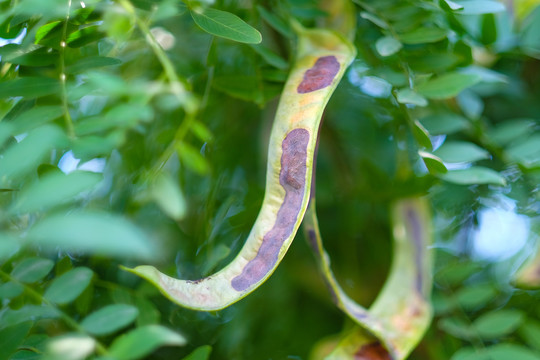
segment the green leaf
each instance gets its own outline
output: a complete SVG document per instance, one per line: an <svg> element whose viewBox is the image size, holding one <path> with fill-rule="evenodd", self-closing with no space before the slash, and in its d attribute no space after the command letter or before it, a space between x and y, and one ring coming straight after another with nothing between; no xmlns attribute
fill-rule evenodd
<svg viewBox="0 0 540 360"><path fill-rule="evenodd" d="M203 30L213 35L218 36L235 41L244 43L257 44L262 41L262 37L259 32L234 14L219 10L201 7L190 12L193 19L198 26Z"/></svg>
<svg viewBox="0 0 540 360"><path fill-rule="evenodd" d="M159 323L161 315L161 313L152 302L145 297L141 296L138 296L133 299L139 311L139 315L136 323L138 327L146 325Z"/></svg>
<svg viewBox="0 0 540 360"><path fill-rule="evenodd" d="M10 121L14 128L12 135L20 134L52 121L62 116L64 112L62 105L48 105L46 106L36 106L20 114Z"/></svg>
<svg viewBox="0 0 540 360"><path fill-rule="evenodd" d="M67 251L77 251L121 258L128 258L151 259L156 255L156 249L154 245L141 230L121 216L100 212L76 212L65 215L58 214L48 217L39 222L29 230L28 237L30 243L48 249L53 250L58 247Z"/></svg>
<svg viewBox="0 0 540 360"><path fill-rule="evenodd" d="M22 285L18 283L10 282L6 282L8 283L1 284L0 287L0 299L11 299L18 296L22 293L24 289Z"/></svg>
<svg viewBox="0 0 540 360"><path fill-rule="evenodd" d="M472 162L484 159L488 159L490 155L486 150L472 143L461 141L449 141L444 143L441 147L433 153L440 158L445 162L450 163L455 163Z"/></svg>
<svg viewBox="0 0 540 360"><path fill-rule="evenodd" d="M376 41L375 46L377 51L381 56L385 57L390 56L398 52L403 46L400 41L393 37L389 36L384 37L380 38Z"/></svg>
<svg viewBox="0 0 540 360"><path fill-rule="evenodd" d="M292 39L294 36L293 32L288 24L280 18L271 12L270 12L258 4L256 7L258 11L261 16L272 28L286 37Z"/></svg>
<svg viewBox="0 0 540 360"><path fill-rule="evenodd" d="M457 72L448 73L436 78L431 79L424 83L417 86L417 92L431 99L445 99L453 97L459 94L463 90L479 82L482 78L478 75L468 74L464 74Z"/></svg>
<svg viewBox="0 0 540 360"><path fill-rule="evenodd" d="M282 70L287 69L289 65L287 61L268 48L260 44L258 45L251 45L251 48L259 55L270 65L274 67Z"/></svg>
<svg viewBox="0 0 540 360"><path fill-rule="evenodd" d="M164 346L182 346L186 344L185 338L177 333L160 325L147 325L131 331L115 339L110 348L110 355L120 360L131 360L140 359L148 355L158 348Z"/></svg>
<svg viewBox="0 0 540 360"><path fill-rule="evenodd" d="M508 120L498 125L492 130L488 131L488 135L489 139L493 141L499 145L506 145L512 141L523 137L531 132L535 125L535 121L531 119L515 119L511 120Z"/></svg>
<svg viewBox="0 0 540 360"><path fill-rule="evenodd" d="M438 327L445 332L455 337L463 339L468 339L473 336L474 332L470 325L463 320L456 318L449 317L441 319L438 323Z"/></svg>
<svg viewBox="0 0 540 360"><path fill-rule="evenodd" d="M173 180L169 174L162 172L157 177L151 185L151 195L153 199L163 212L172 218L172 219L179 220L185 216L187 208L184 196L177 182Z"/></svg>
<svg viewBox="0 0 540 360"><path fill-rule="evenodd" d="M44 293L44 298L54 303L62 305L73 301L88 287L93 276L93 272L89 268L83 267L79 267L73 269L54 279L51 284Z"/></svg>
<svg viewBox="0 0 540 360"><path fill-rule="evenodd" d="M497 172L491 169L482 167L471 167L466 169L449 171L449 172L441 176L442 179L449 182L462 185L483 184L490 184L504 186L506 185L506 180Z"/></svg>
<svg viewBox="0 0 540 360"><path fill-rule="evenodd" d="M412 45L416 44L431 43L440 41L446 38L447 34L447 30L445 29L430 27L420 27L410 32L399 35L399 39L403 43Z"/></svg>
<svg viewBox="0 0 540 360"><path fill-rule="evenodd" d="M496 297L497 293L492 284L475 284L474 286L470 286L459 289L455 295L455 299L462 309L470 311L478 309L483 307L490 302Z"/></svg>
<svg viewBox="0 0 540 360"><path fill-rule="evenodd" d="M456 10L463 9L463 5L461 5L453 1L449 0L444 0L445 2L451 10Z"/></svg>
<svg viewBox="0 0 540 360"><path fill-rule="evenodd" d="M32 212L48 208L71 201L82 192L94 188L102 179L102 175L90 172L76 171L67 175L55 172L50 173L28 187L21 190L20 194L9 212L14 213L21 213Z"/></svg>
<svg viewBox="0 0 540 360"><path fill-rule="evenodd" d="M186 143L182 143L177 145L177 151L179 155L181 162L187 167L201 175L205 175L209 172L210 168L208 161L201 155L199 151L192 146Z"/></svg>
<svg viewBox="0 0 540 360"><path fill-rule="evenodd" d="M113 333L131 324L137 317L139 313L138 309L134 306L123 304L115 304L111 305L108 305L94 312L88 316L81 322L81 326L89 333L96 336L101 336Z"/></svg>
<svg viewBox="0 0 540 360"><path fill-rule="evenodd" d="M27 100L34 98L52 94L60 92L60 84L58 80L44 77L22 77L17 79L0 82L0 99L19 96L23 96Z"/></svg>
<svg viewBox="0 0 540 360"><path fill-rule="evenodd" d="M476 15L492 13L502 12L506 10L505 6L500 2L496 1L484 0L455 0L455 3L459 4L462 8L455 12L463 15Z"/></svg>
<svg viewBox="0 0 540 360"><path fill-rule="evenodd" d="M432 145L429 132L423 127L421 123L416 120L415 119L413 126L413 134L415 138L419 145L427 149L432 149Z"/></svg>
<svg viewBox="0 0 540 360"><path fill-rule="evenodd" d="M48 259L33 257L24 259L14 267L11 273L12 277L17 280L24 283L33 283L38 281L42 279L47 276L54 266L54 262Z"/></svg>
<svg viewBox="0 0 540 360"><path fill-rule="evenodd" d="M540 134L535 134L507 149L507 153L510 158L515 161L519 163L527 168L531 168L540 166Z"/></svg>
<svg viewBox="0 0 540 360"><path fill-rule="evenodd" d="M432 154L423 151L419 151L418 153L422 158L429 172L433 174L443 174L447 172L448 171L442 160L436 156Z"/></svg>
<svg viewBox="0 0 540 360"><path fill-rule="evenodd" d="M32 131L19 143L14 144L5 151L4 155L0 160L0 179L5 176L12 179L25 174L35 169L40 162L44 159L53 148L61 146L66 142L66 138L63 132L56 127L51 125L46 125Z"/></svg>
<svg viewBox="0 0 540 360"><path fill-rule="evenodd" d="M443 113L435 113L424 117L420 119L421 124L433 135L450 134L469 128L469 123L467 119L454 113L445 112Z"/></svg>
<svg viewBox="0 0 540 360"><path fill-rule="evenodd" d="M113 66L121 64L123 62L120 60L115 58L98 56L93 56L89 57L84 57L77 60L74 64L70 65L66 68L66 72L72 74L83 72L90 69L98 68L108 66Z"/></svg>
<svg viewBox="0 0 540 360"><path fill-rule="evenodd" d="M536 320L531 319L527 319L521 326L518 331L519 335L524 339L525 343L536 350L540 350L540 322Z"/></svg>
<svg viewBox="0 0 540 360"><path fill-rule="evenodd" d="M475 328L479 336L484 339L494 339L508 335L514 332L523 322L525 318L524 314L522 312L515 310L497 310L484 314L477 319L476 319L473 325Z"/></svg>
<svg viewBox="0 0 540 360"><path fill-rule="evenodd" d="M23 341L29 332L33 325L31 321L26 321L15 325L9 326L1 330L0 331L0 360L5 360L9 359L11 354L12 354L16 351L18 347Z"/></svg>
<svg viewBox="0 0 540 360"><path fill-rule="evenodd" d="M7 260L17 253L20 249L20 245L18 239L8 234L0 232L0 266Z"/></svg>
<svg viewBox="0 0 540 360"><path fill-rule="evenodd" d="M197 348L192 352L188 355L185 357L181 359L183 360L208 360L212 351L212 347L209 345L204 345Z"/></svg>
<svg viewBox="0 0 540 360"><path fill-rule="evenodd" d="M490 347L485 350L486 360L510 360L508 359L517 360L540 360L540 356L536 353L526 348L526 347L515 344L506 344L502 343Z"/></svg>
<svg viewBox="0 0 540 360"><path fill-rule="evenodd" d="M419 106L423 107L428 105L428 101L422 96L417 93L413 90L409 88L404 88L406 89L401 89L397 92L396 96L397 100L399 103L416 105Z"/></svg>
<svg viewBox="0 0 540 360"><path fill-rule="evenodd" d="M201 141L209 143L213 142L214 137L212 133L202 122L198 121L194 121L191 126L191 130Z"/></svg>
<svg viewBox="0 0 540 360"><path fill-rule="evenodd" d="M0 320L0 328L17 324L19 324L29 319L36 321L43 319L55 319L60 317L60 313L58 309L47 305L25 305L20 308L16 310L9 309L1 314Z"/></svg>

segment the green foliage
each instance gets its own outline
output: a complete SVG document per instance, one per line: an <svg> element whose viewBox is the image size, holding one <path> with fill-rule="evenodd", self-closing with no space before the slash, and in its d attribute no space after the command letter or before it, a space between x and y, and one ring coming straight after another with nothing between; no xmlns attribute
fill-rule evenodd
<svg viewBox="0 0 540 360"><path fill-rule="evenodd" d="M291 20L310 27L322 21L327 13L313 0L225 1L161 1L153 0L81 1L0 0L0 38L21 41L0 46L0 359L203 359L316 358L328 339L342 330L346 318L334 309L306 245L298 239L281 266L263 288L231 308L209 315L174 307L156 291L118 268L150 261L174 276L196 279L222 267L235 256L254 221L264 193L265 151L276 96L281 92L295 44ZM436 316L430 331L410 359L540 359L539 291L516 289L511 275L533 247L528 244L513 256L487 259L476 253L475 238L482 212L489 208L511 210L527 218L529 242L534 242L538 234L540 161L539 116L540 9L537 1L518 3L513 14L501 1L354 0L358 17L356 44L359 55L329 105L321 132L317 174L317 201L322 236L327 239L334 270L350 297L367 306L382 287L389 262L389 204L403 196L427 194L433 205L437 255L433 301Z"/></svg>

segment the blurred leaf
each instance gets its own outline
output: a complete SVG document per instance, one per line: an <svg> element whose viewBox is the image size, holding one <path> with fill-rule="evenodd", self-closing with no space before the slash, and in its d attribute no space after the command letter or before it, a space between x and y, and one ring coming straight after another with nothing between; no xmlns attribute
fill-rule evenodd
<svg viewBox="0 0 540 360"><path fill-rule="evenodd" d="M377 16L371 13L367 12L363 11L365 12L360 12L360 16L365 19L368 20L373 23L379 27L383 29L388 29L389 25L384 20Z"/></svg>
<svg viewBox="0 0 540 360"><path fill-rule="evenodd" d="M198 121L194 121L191 127L191 130L200 140L204 142L210 143L212 142L214 138L212 133L202 122Z"/></svg>
<svg viewBox="0 0 540 360"><path fill-rule="evenodd" d="M14 353L27 335L33 325L31 321L27 321L15 325L9 326L0 330L0 360L6 360L10 358L10 355Z"/></svg>
<svg viewBox="0 0 540 360"><path fill-rule="evenodd" d="M495 128L488 132L489 139L493 141L499 145L504 146L512 141L522 137L530 133L533 129L535 125L535 121L531 119L514 119L512 120L508 120L500 124L498 124Z"/></svg>
<svg viewBox="0 0 540 360"><path fill-rule="evenodd" d="M417 93L413 90L409 88L404 88L406 89L402 89L397 92L397 101L404 104L410 104L424 107L424 106L428 105L428 101L422 96Z"/></svg>
<svg viewBox="0 0 540 360"><path fill-rule="evenodd" d="M121 60L115 58L98 56L92 56L90 57L85 57L80 59L76 62L74 64L70 65L66 68L66 72L72 74L83 72L91 69L122 64Z"/></svg>
<svg viewBox="0 0 540 360"><path fill-rule="evenodd" d="M485 351L486 359L493 360L506 360L510 359L517 360L540 360L540 356L532 351L523 346L515 344L510 344L500 343L487 348Z"/></svg>
<svg viewBox="0 0 540 360"><path fill-rule="evenodd" d="M515 145L508 148L507 153L510 158L518 162L522 165L528 168L540 166L540 134L535 134Z"/></svg>
<svg viewBox="0 0 540 360"><path fill-rule="evenodd" d="M47 349L46 354L49 356L45 359L66 360L83 360L93 353L96 346L96 340L84 334L74 334L66 334L52 338L47 344Z"/></svg>
<svg viewBox="0 0 540 360"><path fill-rule="evenodd" d="M136 323L138 327L146 325L155 324L160 322L161 313L152 302L145 297L141 296L137 296L134 300L136 306L138 310L138 315Z"/></svg>
<svg viewBox="0 0 540 360"><path fill-rule="evenodd" d="M220 261L224 260L230 254L231 250L229 247L223 244L218 244L217 246L213 247L208 258L205 260L203 268L201 272L205 275L210 275L212 271L216 268Z"/></svg>
<svg viewBox="0 0 540 360"><path fill-rule="evenodd" d="M450 141L445 143L433 153L440 158L445 162L451 163L455 163L472 162L484 159L488 159L490 155L486 150L472 143L461 141Z"/></svg>
<svg viewBox="0 0 540 360"><path fill-rule="evenodd" d="M192 352L188 355L185 357L181 359L183 360L208 360L212 351L212 347L209 345L204 345L197 348Z"/></svg>
<svg viewBox="0 0 540 360"><path fill-rule="evenodd" d="M464 7L456 12L464 15L476 15L493 13L502 12L506 10L505 6L501 3L497 1L483 0L456 0L454 2Z"/></svg>
<svg viewBox="0 0 540 360"><path fill-rule="evenodd" d="M75 300L88 286L93 276L93 271L85 267L77 267L54 279L47 289L44 294L44 298L53 303L56 303L61 305L69 303Z"/></svg>
<svg viewBox="0 0 540 360"><path fill-rule="evenodd" d="M439 283L443 286L450 286L461 285L461 283L474 274L478 273L482 268L480 264L472 262L464 262L460 261L447 266L435 274L435 281Z"/></svg>
<svg viewBox="0 0 540 360"><path fill-rule="evenodd" d="M463 117L453 113L446 112L442 113L435 113L424 117L420 119L421 124L433 135L450 134L466 129L469 125L469 122Z"/></svg>
<svg viewBox="0 0 540 360"><path fill-rule="evenodd" d="M377 40L375 44L377 51L381 56L385 57L390 56L398 52L402 47L401 42L393 37L385 36Z"/></svg>
<svg viewBox="0 0 540 360"><path fill-rule="evenodd" d="M251 48L259 55L270 65L274 67L282 70L287 69L289 65L287 61L277 54L268 48L261 44L256 45L251 45Z"/></svg>
<svg viewBox="0 0 540 360"><path fill-rule="evenodd" d="M24 289L22 285L17 283L11 282L6 282L8 283L1 284L0 287L0 299L10 299L20 295L23 291Z"/></svg>
<svg viewBox="0 0 540 360"><path fill-rule="evenodd" d="M464 321L457 318L448 317L441 319L438 323L438 327L445 332L455 337L462 339L469 339L474 335L474 331L472 327Z"/></svg>
<svg viewBox="0 0 540 360"><path fill-rule="evenodd" d="M410 32L400 35L399 39L402 43L411 45L416 44L431 43L440 41L446 38L447 34L447 30L441 28L427 27L420 27Z"/></svg>
<svg viewBox="0 0 540 360"><path fill-rule="evenodd" d="M0 178L5 177L12 179L25 174L35 169L38 165L54 147L58 147L65 143L65 135L57 127L49 125L45 125L32 131L19 143L14 144L5 151L4 155L0 160Z"/></svg>
<svg viewBox="0 0 540 360"><path fill-rule="evenodd" d="M525 343L536 350L540 350L540 322L536 320L528 318L521 326L518 331L521 337L524 339Z"/></svg>
<svg viewBox="0 0 540 360"><path fill-rule="evenodd" d="M256 6L259 13L264 20L275 30L284 36L288 38L293 38L293 33L289 25L284 21L271 12L259 5Z"/></svg>
<svg viewBox="0 0 540 360"><path fill-rule="evenodd" d="M0 315L0 328L17 324L32 319L33 321L37 321L43 319L55 319L60 317L60 313L58 309L47 305L25 305L20 308L16 310L8 309Z"/></svg>
<svg viewBox="0 0 540 360"><path fill-rule="evenodd" d="M182 346L186 344L185 338L177 333L160 325L146 325L131 331L115 339L110 348L110 354L119 360L131 360L140 359L151 353L158 348L164 346Z"/></svg>
<svg viewBox="0 0 540 360"><path fill-rule="evenodd" d="M414 121L413 130L413 134L415 138L419 145L427 149L431 149L432 148L432 144L429 136L429 132L423 127L421 123L416 120Z"/></svg>
<svg viewBox="0 0 540 360"><path fill-rule="evenodd" d="M201 155L199 151L190 145L185 143L180 143L182 144L177 144L177 151L181 161L185 166L196 172L201 175L204 175L208 173L210 169L210 167L207 160Z"/></svg>
<svg viewBox="0 0 540 360"><path fill-rule="evenodd" d="M42 258L32 257L23 259L20 263L18 263L12 271L11 274L12 277L17 280L24 283L33 283L38 281L42 279L47 276L54 266L54 262L48 259Z"/></svg>
<svg viewBox="0 0 540 360"><path fill-rule="evenodd" d="M16 79L0 82L0 99L10 97L23 96L26 100L52 94L59 93L60 89L60 84L58 80L44 77L21 77Z"/></svg>
<svg viewBox="0 0 540 360"><path fill-rule="evenodd" d="M481 80L481 76L475 75L463 74L455 72L453 73L448 73L433 79L431 79L424 83L417 86L417 92L431 99L445 99L453 97L463 90L477 83Z"/></svg>
<svg viewBox="0 0 540 360"><path fill-rule="evenodd" d="M0 232L0 265L2 265L4 261L8 260L11 257L19 251L20 247L19 241L15 238L8 234Z"/></svg>
<svg viewBox="0 0 540 360"><path fill-rule="evenodd" d="M48 105L44 106L36 106L20 114L10 121L14 128L12 135L20 134L33 129L44 124L56 119L62 116L64 112L63 107L59 105Z"/></svg>
<svg viewBox="0 0 540 360"><path fill-rule="evenodd" d="M417 152L422 158L429 172L433 174L443 174L448 172L448 171L442 160L438 157L434 155L427 152L421 151Z"/></svg>
<svg viewBox="0 0 540 360"><path fill-rule="evenodd" d="M515 331L523 322L525 318L524 314L522 312L515 310L496 310L485 314L484 314L474 321L474 326L477 333L481 338L488 339L493 339L505 336Z"/></svg>
<svg viewBox="0 0 540 360"><path fill-rule="evenodd" d="M497 293L492 284L476 284L474 285L461 288L455 295L455 299L462 309L466 310L475 310L483 307L494 299Z"/></svg>
<svg viewBox="0 0 540 360"><path fill-rule="evenodd" d="M153 199L163 212L173 219L178 220L182 219L186 213L186 202L183 194L177 182L167 173L161 172L156 178L151 185L151 195Z"/></svg>
<svg viewBox="0 0 540 360"><path fill-rule="evenodd" d="M12 207L9 211L13 213L17 212L21 213L37 211L71 201L82 192L94 188L102 179L102 175L90 172L79 171L75 171L67 175L55 172L46 175L38 181L23 189Z"/></svg>
<svg viewBox="0 0 540 360"><path fill-rule="evenodd" d="M262 37L259 32L234 14L219 10L208 8L198 8L190 12L193 19L200 28L210 34L232 40L244 43L257 44L262 41Z"/></svg>
<svg viewBox="0 0 540 360"><path fill-rule="evenodd" d="M111 305L108 305L94 312L81 321L81 326L89 333L96 336L101 336L113 333L131 324L137 317L139 313L138 309L130 305L122 304L115 304Z"/></svg>
<svg viewBox="0 0 540 360"><path fill-rule="evenodd" d="M444 0L445 2L451 10L458 10L463 9L463 5L462 5L450 0Z"/></svg>
<svg viewBox="0 0 540 360"><path fill-rule="evenodd" d="M81 212L66 214L58 214L50 216L40 221L29 230L28 237L31 244L38 245L51 250L58 248L68 251L77 251L121 258L127 258L152 259L156 254L156 249L154 245L141 230L121 216L100 212Z"/></svg>
<svg viewBox="0 0 540 360"><path fill-rule="evenodd" d="M506 185L506 180L497 172L491 169L483 167L471 167L466 169L449 171L449 172L441 176L442 179L449 182L457 184L465 185L480 184L490 184L504 186Z"/></svg>

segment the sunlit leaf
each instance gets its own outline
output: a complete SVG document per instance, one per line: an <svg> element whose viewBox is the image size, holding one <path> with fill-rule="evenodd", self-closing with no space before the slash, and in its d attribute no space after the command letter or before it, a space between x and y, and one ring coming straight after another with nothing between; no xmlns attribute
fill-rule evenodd
<svg viewBox="0 0 540 360"><path fill-rule="evenodd" d="M461 141L450 141L444 143L441 147L434 152L434 154L441 158L444 162L451 163L472 162L480 160L489 158L490 154L484 149L472 143Z"/></svg>
<svg viewBox="0 0 540 360"><path fill-rule="evenodd" d="M387 36L378 39L375 44L377 51L381 56L385 57L390 56L398 52L402 47L401 42L393 37Z"/></svg>
<svg viewBox="0 0 540 360"><path fill-rule="evenodd" d="M454 2L462 6L462 9L457 10L457 13L465 15L477 15L482 14L495 13L505 11L505 7L503 3L497 1L485 0L455 0Z"/></svg>

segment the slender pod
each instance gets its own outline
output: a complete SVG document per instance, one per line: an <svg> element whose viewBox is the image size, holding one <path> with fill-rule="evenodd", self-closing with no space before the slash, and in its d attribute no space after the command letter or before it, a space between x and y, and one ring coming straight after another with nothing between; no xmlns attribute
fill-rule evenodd
<svg viewBox="0 0 540 360"><path fill-rule="evenodd" d="M235 259L219 272L199 280L179 280L166 275L151 266L140 266L128 270L150 281L166 296L179 305L196 310L219 310L239 300L260 286L273 272L286 253L301 223L308 205L311 186L313 160L319 125L324 108L356 53L349 41L331 30L318 29L310 30L296 26L298 37L298 45L295 62L288 77L280 99L269 142L265 196L257 219L243 247Z"/></svg>
<svg viewBox="0 0 540 360"><path fill-rule="evenodd" d="M325 280L328 284L336 305L359 325L346 335L327 359L390 360L405 359L422 337L431 320L431 309L429 299L432 284L431 273L431 256L428 248L432 241L430 213L427 201L423 198L410 198L397 201L392 207L394 254L389 277L375 302L368 310L355 303L340 287L331 269L329 258L323 247L315 211L314 198L308 208L304 224L308 239Z"/></svg>

